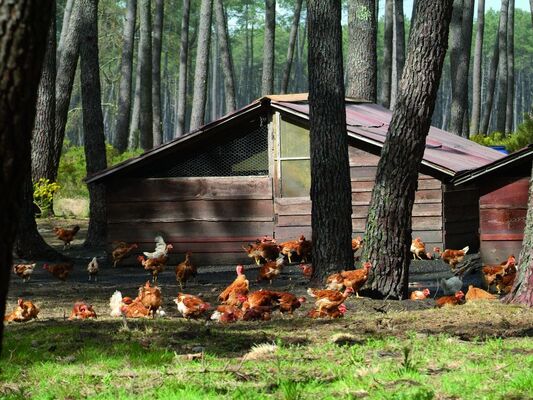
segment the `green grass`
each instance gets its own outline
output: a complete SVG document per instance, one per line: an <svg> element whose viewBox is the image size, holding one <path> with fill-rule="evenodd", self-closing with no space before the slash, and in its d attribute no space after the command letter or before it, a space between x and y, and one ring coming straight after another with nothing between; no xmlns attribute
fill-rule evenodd
<svg viewBox="0 0 533 400"><path fill-rule="evenodd" d="M321 326L326 329L316 330L303 319L300 330L287 320L272 321L264 324L244 323L228 326L205 326L204 322L162 319L154 321L129 321L129 330L122 330L120 322L109 320L77 323L58 321L33 322L25 325L7 326L0 372L0 399L67 399L272 399L300 400L307 399L426 399L449 398L474 399L533 399L533 341L529 338L518 338L463 341L451 336L410 333L402 336L369 336L345 345L334 344L330 339L333 334L346 332L346 321L335 321ZM243 361L242 357L257 343L277 343L277 350L264 359ZM204 350L202 359L188 360L183 355L198 351L200 345Z"/></svg>

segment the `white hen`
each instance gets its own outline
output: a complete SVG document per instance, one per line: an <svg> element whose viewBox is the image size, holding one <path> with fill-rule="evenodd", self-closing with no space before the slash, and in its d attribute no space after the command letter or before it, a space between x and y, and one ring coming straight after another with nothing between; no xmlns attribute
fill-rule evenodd
<svg viewBox="0 0 533 400"><path fill-rule="evenodd" d="M109 302L111 310L110 315L113 317L119 317L122 315L121 308L123 304L122 301L122 295L120 291L115 291L111 298L110 297L110 302Z"/></svg>
<svg viewBox="0 0 533 400"><path fill-rule="evenodd" d="M87 271L89 276L89 281L91 281L93 277L96 283L97 280L97 275L99 271L99 265L96 257L94 257L88 265L87 267Z"/></svg>
<svg viewBox="0 0 533 400"><path fill-rule="evenodd" d="M166 256L169 248L172 248L172 246L166 244L162 236L156 236L155 239L156 244L154 252L143 252L144 255L148 258L153 259L158 258L162 256Z"/></svg>

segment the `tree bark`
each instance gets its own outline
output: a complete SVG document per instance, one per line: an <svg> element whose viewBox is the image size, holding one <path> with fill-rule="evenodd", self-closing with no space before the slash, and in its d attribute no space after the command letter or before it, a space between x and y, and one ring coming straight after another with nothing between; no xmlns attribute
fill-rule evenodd
<svg viewBox="0 0 533 400"><path fill-rule="evenodd" d="M395 0L393 4L393 54L392 59L393 59L391 75L391 98L390 105L391 109L394 108L398 91L398 87L405 62L405 30L404 21L403 0Z"/></svg>
<svg viewBox="0 0 533 400"><path fill-rule="evenodd" d="M376 45L377 25L375 11L375 0L350 0L348 12L349 44L347 62L348 82L346 94L349 97L367 100L374 103L376 102L377 92L377 58Z"/></svg>
<svg viewBox="0 0 533 400"><path fill-rule="evenodd" d="M79 54L80 23L81 19L79 1L75 0L70 18L61 53L61 58L57 69L56 80L56 105L55 124L54 147L54 182L56 178L62 150L71 96L75 77Z"/></svg>
<svg viewBox="0 0 533 400"><path fill-rule="evenodd" d="M234 73L234 69L227 25L226 15L223 6L222 0L214 0L214 5L216 20L217 35L219 42L223 73L224 75L224 87L226 108L226 112L233 112L236 108L235 82Z"/></svg>
<svg viewBox="0 0 533 400"><path fill-rule="evenodd" d="M82 30L80 41L81 85L84 138L84 148L86 163L87 177L107 167L103 119L101 104L101 87L99 73L98 28L98 0L77 0L81 2L82 12ZM90 203L89 212L90 216L87 236L84 246L89 247L103 247L106 242L106 218L105 185L94 184L88 184Z"/></svg>
<svg viewBox="0 0 533 400"><path fill-rule="evenodd" d="M205 111L207 95L208 70L209 64L210 38L212 15L212 0L202 0L200 12L199 32L198 39L196 61L194 83L193 103L192 107L190 129L192 131L202 126L205 122Z"/></svg>
<svg viewBox="0 0 533 400"><path fill-rule="evenodd" d="M153 146L153 114L152 91L152 32L151 9L151 0L140 0L140 37L139 50L140 72L140 119L139 123L140 131L140 145L143 150L150 150Z"/></svg>
<svg viewBox="0 0 533 400"><path fill-rule="evenodd" d="M69 29L69 25L71 14L72 16L72 11L75 0L66 0L63 17L60 36L59 42L57 46L56 57L57 63L58 65L61 58L61 54L64 44L65 39ZM54 25L55 23L55 17L54 19Z"/></svg>
<svg viewBox="0 0 533 400"><path fill-rule="evenodd" d="M303 0L296 0L293 22L289 36L289 40L287 54L287 60L284 67L282 79L281 89L281 93L287 93L290 76L294 57L295 51L296 40L299 26L300 22L300 17Z"/></svg>
<svg viewBox="0 0 533 400"><path fill-rule="evenodd" d="M51 0L34 1L20 0L0 3L0 22L2 29L0 40L0 187L7 189L0 198L0 315L5 315L7 295L12 264L12 249L16 231L24 181L30 173L30 161L31 157L30 146L40 74L45 52L50 19L53 7ZM4 324L0 324L0 352L1 354Z"/></svg>
<svg viewBox="0 0 533 400"><path fill-rule="evenodd" d="M313 245L312 256L314 269L313 278L317 283L331 272L353 265L353 255L351 251L351 192L346 125L343 72L341 13L341 4L336 0L307 0L309 31L308 43L310 130L311 164L312 236Z"/></svg>
<svg viewBox="0 0 533 400"><path fill-rule="evenodd" d="M265 24L264 37L263 60L262 81L261 92L262 96L274 93L274 57L275 35L275 16L276 0L265 0Z"/></svg>
<svg viewBox="0 0 533 400"><path fill-rule="evenodd" d="M133 63L134 42L137 0L129 0L127 5L126 18L124 23L123 44L120 69L121 71L121 77L119 91L119 95L117 119L117 123L115 135L114 146L121 154L127 149L128 143L129 126L131 113L131 99L132 85Z"/></svg>
<svg viewBox="0 0 533 400"><path fill-rule="evenodd" d="M393 23L393 0L386 0L385 5L384 39L383 55L381 97L381 104L386 108L390 107L391 86L392 70L392 45Z"/></svg>
<svg viewBox="0 0 533 400"><path fill-rule="evenodd" d="M496 131L501 132L505 132L506 120L507 94L508 80L507 43L508 10L509 6L509 0L502 0L502 4L500 14L500 21L498 33L498 37L499 49L498 47L499 56L497 85L498 83L498 93L496 109Z"/></svg>
<svg viewBox="0 0 533 400"><path fill-rule="evenodd" d="M416 16L409 42L407 58L403 73L397 100L378 165L375 184L372 194L366 228L364 253L362 258L370 261L373 266L372 273L368 283L377 296L403 299L407 297L411 236L411 218L419 170L425 147L426 138L430 125L447 45L449 24L451 17L453 0L417 0L416 5ZM427 21L431 21L431 25L427 26Z"/></svg>
<svg viewBox="0 0 533 400"><path fill-rule="evenodd" d="M136 75L135 82L135 86L130 127L129 131L128 146L129 149L135 149L139 147L139 137L140 135L139 130L140 116L141 82L141 72L140 51L139 53L140 45L139 47L137 57Z"/></svg>
<svg viewBox="0 0 533 400"><path fill-rule="evenodd" d="M56 75L56 29L55 18L51 18L47 41L46 51L39 84L35 121L32 140L31 167L32 172L30 181L37 181L42 178L54 181L56 176L56 171L54 171L54 148L56 92L55 93ZM55 15L55 0L52 0L52 15Z"/></svg>
<svg viewBox="0 0 533 400"><path fill-rule="evenodd" d="M183 136L185 129L186 104L187 90L187 74L189 39L190 2L190 0L183 0L182 16L180 40L180 53L179 76L178 86L177 107L177 116L175 137Z"/></svg>
<svg viewBox="0 0 533 400"><path fill-rule="evenodd" d="M164 9L164 0L155 0L155 14L153 30L152 66L152 92L153 114L153 147L163 144L161 105L161 65L162 43L162 36Z"/></svg>
<svg viewBox="0 0 533 400"><path fill-rule="evenodd" d="M487 136L491 116L494 99L494 95L496 82L496 76L498 67L499 57L499 40L497 35L494 43L493 54L489 69L489 76L487 82L487 88L485 97L486 101L483 113L480 129L480 133ZM502 22L502 17L500 14L500 20L499 24L503 23Z"/></svg>
<svg viewBox="0 0 533 400"><path fill-rule="evenodd" d="M472 27L473 8L474 4L474 0L454 0L452 19L450 26L450 56L452 92L450 123L449 130L456 135L463 136L463 123L464 117L468 112L468 82ZM465 136L468 132L464 132Z"/></svg>
<svg viewBox="0 0 533 400"><path fill-rule="evenodd" d="M474 56L472 92L472 111L470 129L470 135L474 135L478 134L480 130L481 100L482 64L484 29L485 0L478 0L477 21L477 30Z"/></svg>
<svg viewBox="0 0 533 400"><path fill-rule="evenodd" d="M515 0L509 0L507 35L507 64L508 68L507 81L507 95L505 125L505 133L508 134L513 131L513 114L515 95L515 83L514 60L514 20Z"/></svg>

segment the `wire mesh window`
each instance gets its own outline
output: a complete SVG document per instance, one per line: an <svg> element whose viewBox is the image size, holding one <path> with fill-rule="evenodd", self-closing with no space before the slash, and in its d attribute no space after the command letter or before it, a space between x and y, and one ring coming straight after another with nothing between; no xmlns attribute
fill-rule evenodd
<svg viewBox="0 0 533 400"><path fill-rule="evenodd" d="M268 127L265 125L258 128L249 134L243 137L239 137L224 143L211 146L207 143L204 149L198 150L185 155L181 159L177 159L171 168L158 174L161 177L193 177L240 176L251 176L268 175Z"/></svg>

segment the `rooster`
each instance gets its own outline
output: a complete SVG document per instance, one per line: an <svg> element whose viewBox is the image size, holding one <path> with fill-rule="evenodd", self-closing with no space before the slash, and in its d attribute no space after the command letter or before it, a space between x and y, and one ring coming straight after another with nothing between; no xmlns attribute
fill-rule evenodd
<svg viewBox="0 0 533 400"><path fill-rule="evenodd" d="M74 265L71 261L66 263L51 264L45 264L43 265L43 269L44 269L51 273L53 276L62 281L66 281L70 273L73 269Z"/></svg>
<svg viewBox="0 0 533 400"><path fill-rule="evenodd" d="M17 303L17 307L9 314L4 317L4 321L9 322L26 322L32 319L36 318L40 310L30 301L25 301L21 298L19 298Z"/></svg>
<svg viewBox="0 0 533 400"><path fill-rule="evenodd" d="M167 256L163 255L158 258L149 258L145 259L142 255L139 255L137 259L141 263L145 270L149 271L152 275L152 280L155 284L157 281L159 273L164 271L167 260Z"/></svg>
<svg viewBox="0 0 533 400"><path fill-rule="evenodd" d="M346 271L342 271L338 273L333 274L328 277L326 283L328 289L333 290L342 290L343 287L349 287L353 289L356 294L356 298L360 298L358 292L364 285L368 279L368 275L373 265L369 262L363 263L363 268L355 270Z"/></svg>
<svg viewBox="0 0 533 400"><path fill-rule="evenodd" d="M427 288L423 289L425 290L418 290L411 292L410 297L411 300L425 300L430 294L430 290Z"/></svg>
<svg viewBox="0 0 533 400"><path fill-rule="evenodd" d="M190 259L192 254L191 252L187 252L185 256L185 260L181 263L176 266L175 271L176 280L180 286L181 289L183 290L187 281L188 281L190 277L197 277L197 268L191 263Z"/></svg>
<svg viewBox="0 0 533 400"><path fill-rule="evenodd" d="M113 267L116 268L117 264L129 255L131 251L139 247L138 246L137 244L133 244L129 245L127 243L123 242L119 242L119 243L112 252L113 263Z"/></svg>
<svg viewBox="0 0 533 400"><path fill-rule="evenodd" d="M94 310L92 306L93 305L88 305L87 303L80 301L81 302L76 302L73 307L73 309L69 318L69 320L80 319L98 318L97 317L96 313Z"/></svg>
<svg viewBox="0 0 533 400"><path fill-rule="evenodd" d="M166 258L169 250L173 249L173 245L171 244L166 244L162 236L158 236L155 238L156 246L154 252L143 252L144 255L149 259L158 259L164 256Z"/></svg>
<svg viewBox="0 0 533 400"><path fill-rule="evenodd" d="M305 277L311 279L313 272L313 268L311 264L300 264L299 267L301 269L304 276Z"/></svg>
<svg viewBox="0 0 533 400"><path fill-rule="evenodd" d="M91 281L93 277L96 283L97 281L97 275L99 271L99 265L96 257L93 257L93 258L89 264L88 263L87 269L89 278L87 280Z"/></svg>
<svg viewBox="0 0 533 400"><path fill-rule="evenodd" d="M451 266L452 271L455 270L457 264L461 263L464 259L469 250L469 246L465 246L462 250L458 250L446 249L442 254L439 247L434 248L435 257L439 257L446 263Z"/></svg>
<svg viewBox="0 0 533 400"><path fill-rule="evenodd" d="M196 318L200 317L206 313L211 307L209 303L205 302L200 298L189 294L178 293L177 298L173 300L176 304L179 312L186 318Z"/></svg>
<svg viewBox="0 0 533 400"><path fill-rule="evenodd" d="M67 246L70 248L70 245L76 235L80 229L80 226L76 225L71 229L67 229L59 227L54 227L53 230L54 233L58 239L64 242L63 250L65 250Z"/></svg>
<svg viewBox="0 0 533 400"><path fill-rule="evenodd" d="M354 290L353 288L347 287L343 293L337 291L331 290L324 290L309 288L307 292L310 296L316 298L315 305L318 311L319 312L330 310L341 305Z"/></svg>
<svg viewBox="0 0 533 400"><path fill-rule="evenodd" d="M285 265L285 259L283 255L279 255L276 261L270 261L263 265L261 267L259 270L257 280L259 282L264 280L268 280L272 285L272 280L280 274L282 270Z"/></svg>
<svg viewBox="0 0 533 400"><path fill-rule="evenodd" d="M13 266L13 272L18 276L23 279L23 282L27 282L30 278L33 272L36 265L36 263L32 263L34 264L17 264Z"/></svg>
<svg viewBox="0 0 533 400"><path fill-rule="evenodd" d="M334 319L343 317L347 310L346 306L344 304L340 304L339 306L331 308L331 309L320 311L317 309L313 309L308 312L307 316L314 319L321 318L330 318Z"/></svg>
<svg viewBox="0 0 533 400"><path fill-rule="evenodd" d="M225 304L229 304L234 302L238 300L237 297L239 295L247 295L249 291L249 282L243 272L245 268L241 265L238 265L236 268L237 277L232 284L227 287L218 297L218 301Z"/></svg>
<svg viewBox="0 0 533 400"><path fill-rule="evenodd" d="M467 292L465 297L466 301L487 300L494 300L498 298L492 294L491 294L484 290L473 286L474 285L469 285L468 292Z"/></svg>
<svg viewBox="0 0 533 400"><path fill-rule="evenodd" d="M159 287L155 286L151 286L148 280L145 285L140 287L138 293L137 299L149 310L149 314L155 318L156 313L162 304L162 300L161 291Z"/></svg>
<svg viewBox="0 0 533 400"><path fill-rule="evenodd" d="M456 305L460 305L464 303L464 293L461 291L457 291L454 295L446 296L441 297L436 300L436 308L440 308L446 305L454 306Z"/></svg>

